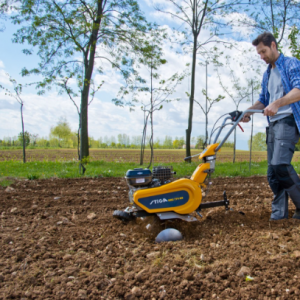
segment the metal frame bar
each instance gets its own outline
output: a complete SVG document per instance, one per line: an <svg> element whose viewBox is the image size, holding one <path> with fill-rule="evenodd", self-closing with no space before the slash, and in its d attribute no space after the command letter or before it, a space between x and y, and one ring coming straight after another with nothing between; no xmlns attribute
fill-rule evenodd
<svg viewBox="0 0 300 300"><path fill-rule="evenodd" d="M247 110L242 113L237 120L233 125L232 127L228 132L220 143L218 147L214 150L217 152L223 145L231 134L238 124L243 117L246 113L263 113L264 111L265 110L261 110L249 109L251 110ZM224 127L221 127L218 134L218 137L221 132L221 129ZM224 119L227 120L227 119L228 118Z"/></svg>

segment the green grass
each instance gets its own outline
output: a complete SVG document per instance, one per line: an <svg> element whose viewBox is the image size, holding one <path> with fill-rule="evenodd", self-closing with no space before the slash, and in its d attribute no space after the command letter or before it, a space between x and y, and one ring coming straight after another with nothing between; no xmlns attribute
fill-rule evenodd
<svg viewBox="0 0 300 300"><path fill-rule="evenodd" d="M51 178L55 177L60 178L75 178L80 177L79 172L79 167L77 162L29 162L25 164L18 161L5 161L0 163L0 178L7 177L12 177L32 179L36 179ZM137 163L123 163L99 161L94 161L87 164L85 175L87 177L123 177L128 169L140 167ZM216 170L213 176L240 176L261 175L266 174L267 164L266 162L254 163L252 165L251 174L249 171L249 164L246 162L233 164L231 163L217 163ZM172 165L177 177L190 176L196 168L199 163L193 162L189 164L182 162L184 163L160 164L161 165Z"/></svg>
<svg viewBox="0 0 300 300"><path fill-rule="evenodd" d="M0 186L7 186L13 183L12 178L26 178L32 180L36 179L57 178L76 178L81 177L79 174L79 166L77 162L29 162L25 164L18 161L5 161L0 163ZM267 161L252 163L251 171L249 171L249 162L235 163L217 163L213 177L231 177L240 176L247 177L253 175L266 175L267 169ZM127 170L140 167L137 163L123 163L99 161L92 161L86 165L85 177L124 177ZM175 177L190 177L198 165L197 161L190 164L182 162L183 163L159 164L165 166L172 165L174 170L176 173ZM293 163L296 171L300 170L300 162Z"/></svg>
<svg viewBox="0 0 300 300"><path fill-rule="evenodd" d="M18 161L5 161L0 163L0 177L12 177L32 179L41 179L57 177L58 178L75 178L80 177L79 172L79 166L77 162L38 162L40 161L32 162L28 162L24 164ZM102 177L123 177L127 169L138 167L135 163L121 163L98 161L87 163L86 168L85 177L93 177L97 176Z"/></svg>

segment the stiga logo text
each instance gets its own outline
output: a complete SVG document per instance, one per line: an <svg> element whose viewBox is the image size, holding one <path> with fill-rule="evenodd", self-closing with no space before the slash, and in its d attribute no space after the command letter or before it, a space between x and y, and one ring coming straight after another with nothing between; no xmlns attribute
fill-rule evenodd
<svg viewBox="0 0 300 300"><path fill-rule="evenodd" d="M188 192L184 190L179 190L181 191L172 192L158 195L140 198L137 200L137 204L139 204L143 205L149 209L152 210L160 209L165 208L172 208L180 206L186 204L189 200L189 196Z"/></svg>
<svg viewBox="0 0 300 300"><path fill-rule="evenodd" d="M165 198L162 199L159 199L153 200L149 203L151 204L149 205L158 204L164 203L169 201Z"/></svg>

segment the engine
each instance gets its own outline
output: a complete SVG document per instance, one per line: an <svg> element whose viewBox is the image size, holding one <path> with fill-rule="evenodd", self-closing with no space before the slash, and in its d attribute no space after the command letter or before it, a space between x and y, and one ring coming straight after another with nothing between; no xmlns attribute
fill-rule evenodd
<svg viewBox="0 0 300 300"><path fill-rule="evenodd" d="M132 170L128 170L126 174L126 180L129 187L129 199L132 204L133 202L133 195L136 190L143 189L158 187L165 184L170 183L173 179L173 175L177 173L174 172L172 167L156 166L158 167L153 167L152 172L148 169L136 168Z"/></svg>

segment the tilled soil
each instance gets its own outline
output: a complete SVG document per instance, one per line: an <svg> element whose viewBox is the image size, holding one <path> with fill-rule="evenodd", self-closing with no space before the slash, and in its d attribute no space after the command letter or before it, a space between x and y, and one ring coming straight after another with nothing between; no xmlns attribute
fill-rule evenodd
<svg viewBox="0 0 300 300"><path fill-rule="evenodd" d="M0 299L217 299L300 299L300 221L292 219L281 221L269 222L272 195L265 177L253 177L249 178L228 178L214 179L213 184L205 201L221 200L225 189L233 210L227 211L223 208L213 208L202 212L203 218L195 215L200 222L187 223L182 221L162 223L153 217L126 223L112 217L113 211L128 207L127 188L124 178L72 179L59 179L28 181L17 181L8 189L0 188L1 217L0 254ZM155 244L155 237L163 228L172 227L181 231L184 237L182 241ZM293 213L293 204L290 204L290 218Z"/></svg>

